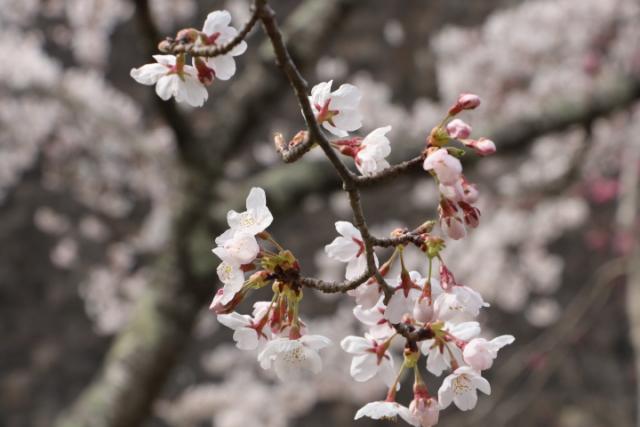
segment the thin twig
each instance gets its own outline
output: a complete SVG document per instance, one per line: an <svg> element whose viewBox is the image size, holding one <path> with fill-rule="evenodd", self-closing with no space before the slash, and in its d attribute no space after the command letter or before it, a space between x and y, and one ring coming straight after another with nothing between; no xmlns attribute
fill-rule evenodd
<svg viewBox="0 0 640 427"><path fill-rule="evenodd" d="M164 53L177 54L186 53L192 56L203 57L214 57L224 55L230 52L243 41L244 41L258 20L259 16L258 9L254 3L250 20L246 23L237 35L230 41L226 44L220 46L216 45L198 46L194 43L184 43L179 40L168 39L161 42L158 46L158 50Z"/></svg>

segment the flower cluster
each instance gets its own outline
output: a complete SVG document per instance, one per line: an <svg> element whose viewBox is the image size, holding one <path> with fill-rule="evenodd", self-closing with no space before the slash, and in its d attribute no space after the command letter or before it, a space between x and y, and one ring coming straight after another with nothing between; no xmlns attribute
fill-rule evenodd
<svg viewBox="0 0 640 427"><path fill-rule="evenodd" d="M219 278L225 286L216 293L210 308L217 313L219 322L234 330L233 338L240 350L259 350L258 361L263 369L273 369L278 377L283 380L300 377L309 372L318 374L323 364L317 351L331 343L325 336L307 334L306 327L298 315L298 306L302 296L302 289L292 280L297 277L299 266L292 253L283 249L266 230L272 223L273 217L266 204L266 195L262 188L252 188L247 198L245 212L229 211L227 217L229 229L215 239L216 246L212 251L222 260L217 269ZM252 315L244 315L233 311L244 299L249 291L262 288L270 284L274 294L271 301L254 302ZM244 273L256 270L247 280ZM265 246L275 246L275 252Z"/></svg>
<svg viewBox="0 0 640 427"><path fill-rule="evenodd" d="M298 261L292 252L282 247L267 230L274 220L262 188L251 188L244 212L229 211L227 217L228 229L216 238L213 252L221 261L216 270L223 287L216 294L209 308L217 314L219 322L233 330L233 339L240 350L256 351L259 364L265 370L272 369L281 380L296 379L320 372L323 364L319 351L332 343L326 336L310 334L299 312L304 287L350 293L355 299L354 315L366 330L362 336L346 336L339 345L352 357L350 372L355 381L364 382L378 376L389 388L385 401L367 403L355 415L356 419L366 416L376 419L400 417L413 426L434 426L438 421L440 412L453 402L461 411L475 408L478 390L489 395L491 388L481 372L490 368L500 348L513 342L513 336L505 335L489 340L480 337L480 325L474 319L487 304L478 292L457 282L441 256L446 241L432 233L437 221L427 221L413 231L397 228L387 240L372 237L365 223L354 176L336 166L348 191L356 222L338 221L335 226L339 236L325 247L328 256L346 264L345 283L329 283L302 277ZM272 37L275 24L257 13L240 35L230 24L231 17L225 10L209 13L202 31L186 28L178 33L176 43L183 45L176 55L155 55L156 62L131 71L132 77L141 83L155 86L160 98L201 106L208 97L206 88L216 77L225 81L235 74L235 57L246 50L244 37L260 15L275 47L282 40ZM314 143L352 158L363 180L385 176L392 145L387 137L392 126L378 127L364 137L349 135L362 127L361 92L355 85L343 84L334 92L331 81L317 84L303 104L303 113L308 123L312 121L334 137L330 141L323 132L300 131L287 146L281 134L276 135L276 146L284 157L289 147L305 144L308 151ZM483 156L495 153L495 144L486 138L470 139L471 127L456 116L479 106L480 97L463 93L426 139L426 147L418 159L440 186L439 221L444 235L456 240L465 237L466 229L478 226L480 213L474 205L478 197L476 186L465 179L459 158L466 150L450 146L457 142ZM413 399L407 407L395 400L405 370L414 372ZM423 253L426 275L405 265L404 251L411 244ZM251 315L236 312L250 292L271 289L271 297L254 303ZM420 363L422 358L426 370L437 377L448 371L436 396L432 396L422 378ZM404 340L403 360L398 369L392 343ZM392 253L381 266L375 246L394 247ZM285 45L275 49L281 63L288 60ZM192 65L186 65L186 50L193 53ZM298 82L288 74L293 87L304 86L304 82Z"/></svg>
<svg viewBox="0 0 640 427"><path fill-rule="evenodd" d="M340 343L343 350L353 356L350 371L355 381L362 382L378 377L390 387L385 400L368 403L357 412L355 418L366 416L376 419L400 417L413 426L431 426L437 423L440 411L453 403L462 411L473 409L477 402L477 390L490 395L491 387L481 372L489 369L501 348L513 342L513 336L504 335L490 340L480 337L481 327L475 319L487 304L476 290L457 282L442 256L446 240L432 233L436 221L428 221L414 230L398 229L391 234L394 250L382 266L376 253L367 252L372 243L363 237L363 229L347 221L339 221L334 224L339 236L324 248L329 257L346 264L345 278L355 302L353 314L366 330L362 336L346 336ZM327 337L308 334L298 310L304 284L298 262L291 252L282 248L266 230L273 220L263 189L253 188L247 200L245 213L229 212L227 220L230 228L217 238L214 252L222 261L217 270L224 285L213 300L212 307L221 323L234 330L234 339L241 350L259 350L257 358L264 370L272 368L280 379L289 379L320 371L322 364L318 351L331 343ZM495 152L495 145L487 139L470 140L471 127L455 116L463 111L476 108L481 102L476 95L462 94L450 109L443 121L430 132L424 152L423 168L435 178L439 186L441 198L439 209L440 225L445 235L458 240L466 234L465 228L478 226L479 211L473 205L479 195L476 187L464 178L459 158L464 150L448 146L450 142L458 141L483 156ZM391 150L386 136L389 126L376 129L364 138L344 138L362 125L359 110L360 92L355 86L345 84L331 93L332 81L315 86L309 99L316 119L328 132L343 138L332 142L333 148L354 158L356 166L364 176L373 175L389 167L386 158ZM252 315L243 315L233 311L251 290L268 286L274 291L271 301L255 302ZM395 400L405 370L414 371L413 399L407 407ZM425 275L406 266L404 252L408 245L415 245L424 255ZM437 377L448 371L437 394L431 395L422 377L420 362L422 358L425 370ZM392 343L404 339L403 361L398 369ZM371 273L368 255L372 255L379 275ZM244 273L256 270L247 280Z"/></svg>
<svg viewBox="0 0 640 427"><path fill-rule="evenodd" d="M147 64L131 70L131 76L138 82L145 85L155 85L157 94L163 101L174 97L177 102L184 102L194 107L201 107L208 98L207 86L211 85L215 79L226 80L230 79L236 73L236 66L234 57L243 54L248 47L244 40L235 45L227 54L209 57L193 57L191 65L186 65L186 56L183 52L177 55L154 55L155 63ZM230 26L231 16L228 11L214 11L207 16L202 31L191 28L182 30L177 34L176 41L183 44L190 44L196 47L223 46L229 43L237 36L238 32L234 27Z"/></svg>
<svg viewBox="0 0 640 427"><path fill-rule="evenodd" d="M464 110L472 110L479 106L481 101L477 95L469 94L461 94L444 119L437 127L433 128L427 140L426 157L423 164L423 168L432 174L438 184L440 193L439 216L443 231L451 238L457 240L466 236L466 227L475 228L479 224L480 210L472 205L477 201L478 193L476 186L468 182L462 172L462 166L458 157L464 154L463 150L447 146L451 142L456 141L471 149L481 156L493 154L496 150L495 144L491 140L484 138L475 140L470 138L472 127L460 119L455 117Z"/></svg>
<svg viewBox="0 0 640 427"><path fill-rule="evenodd" d="M336 91L331 91L333 81L318 83L312 89L309 101L318 123L325 129L338 138L330 143L343 154L353 158L357 168L362 175L370 176L391 166L386 159L391 153L390 141L385 135L391 131L391 126L377 128L364 137L355 137L349 138L349 133L362 128L362 115L359 109L361 98L361 92L356 86L349 84L343 84Z"/></svg>
<svg viewBox="0 0 640 427"><path fill-rule="evenodd" d="M377 376L390 387L386 400L368 403L357 412L356 419L366 416L376 419L400 417L413 426L431 426L437 423L440 410L449 406L452 402L461 410L470 410L476 406L478 390L486 394L491 393L490 385L481 372L491 367L500 348L513 342L513 336L505 335L489 340L479 337L481 330L479 323L473 320L487 304L478 292L457 282L453 274L447 267L440 254L444 246L443 240L424 232L419 239L429 269L426 278L417 271L407 271L403 255L404 247L399 245L380 270L389 286L386 290L373 278L354 290L355 302L354 315L366 329L363 337L349 336L342 340L341 347L353 356L350 373L356 381L367 381ZM353 245L358 246L358 234L353 232L349 223L336 224L342 235L325 248L330 257L349 263L357 262L358 256ZM393 341L401 339L399 328L424 332L419 342L406 341L403 363L396 372L391 346ZM413 369L415 378L413 392L414 398L407 408L396 401L395 396L402 374L405 369ZM425 369L433 375L440 376L446 371L450 372L443 381L436 398L430 394L422 378L418 362L423 355L426 360ZM390 274L391 267L399 258L400 272L394 276ZM439 274L433 274L435 262L439 263ZM354 243L347 242L350 237Z"/></svg>

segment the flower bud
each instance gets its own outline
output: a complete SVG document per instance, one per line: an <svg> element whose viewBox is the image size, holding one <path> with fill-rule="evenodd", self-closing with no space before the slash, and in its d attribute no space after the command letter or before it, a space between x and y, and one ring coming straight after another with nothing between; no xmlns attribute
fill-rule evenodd
<svg viewBox="0 0 640 427"><path fill-rule="evenodd" d="M486 138L481 138L477 140L468 140L462 141L466 146L473 149L477 154L481 156L485 156L493 154L496 152L496 147L494 142Z"/></svg>
<svg viewBox="0 0 640 427"><path fill-rule="evenodd" d="M455 104L450 108L449 113L450 116L455 116L460 112L464 110L469 110L474 109L480 105L481 101L478 95L467 93L463 93L459 95L459 96Z"/></svg>
<svg viewBox="0 0 640 427"><path fill-rule="evenodd" d="M472 130L471 126L466 123L460 119L455 119L447 124L446 128L447 132L451 138L458 139L467 139L470 135Z"/></svg>
<svg viewBox="0 0 640 427"><path fill-rule="evenodd" d="M419 423L420 427L431 427L437 424L439 419L439 411L440 411L438 403L434 398L430 397L426 398L421 396L416 396L409 406L409 410Z"/></svg>

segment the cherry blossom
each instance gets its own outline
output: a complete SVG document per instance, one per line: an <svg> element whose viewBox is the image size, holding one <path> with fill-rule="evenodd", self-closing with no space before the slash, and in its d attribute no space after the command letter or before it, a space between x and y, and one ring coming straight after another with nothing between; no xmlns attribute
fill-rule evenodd
<svg viewBox="0 0 640 427"><path fill-rule="evenodd" d="M367 176L372 175L385 169L390 166L386 158L391 152L390 143L386 135L391 129L391 125L375 129L371 132L361 141L360 146L355 157L355 164L361 174Z"/></svg>
<svg viewBox="0 0 640 427"><path fill-rule="evenodd" d="M325 250L328 256L339 261L347 263L346 274L347 279L352 280L363 274L366 270L367 265L364 244L361 233L352 223L345 221L337 221L335 225L337 232L342 235L335 238L330 244L325 246Z"/></svg>
<svg viewBox="0 0 640 427"><path fill-rule="evenodd" d="M348 336L343 339L340 344L344 351L354 355L351 365L350 372L353 378L357 381L362 382L367 381L379 374L387 386L391 386L395 378L394 364L392 356L388 348L389 342L380 342L365 333L365 337L352 336Z"/></svg>
<svg viewBox="0 0 640 427"><path fill-rule="evenodd" d="M221 300L222 304L228 303L239 290L240 292L245 280L244 273L238 264L234 264L224 261L218 265L216 271L219 279L224 285L223 291L224 295Z"/></svg>
<svg viewBox="0 0 640 427"><path fill-rule="evenodd" d="M229 264L237 266L251 263L257 256L260 250L259 246L255 238L255 236L244 231L236 231L231 229L218 236L215 241L218 246L212 250L220 259Z"/></svg>
<svg viewBox="0 0 640 427"><path fill-rule="evenodd" d="M448 185L454 185L459 179L462 172L462 166L459 159L449 154L448 150L441 148L430 153L424 161L423 166L424 170L429 171L433 170L441 184Z"/></svg>
<svg viewBox="0 0 640 427"><path fill-rule="evenodd" d="M239 231L254 235L261 233L269 227L273 221L273 217L266 204L266 195L263 189L255 186L251 190L246 200L246 211L239 213L233 210L229 211L227 215L227 221L229 226L232 230Z"/></svg>
<svg viewBox="0 0 640 427"><path fill-rule="evenodd" d="M268 340L269 330L262 327L254 322L250 315L242 315L233 311L232 313L219 315L217 317L218 321L229 328L234 330L233 338L238 348L242 350L254 350L259 347L259 343Z"/></svg>
<svg viewBox="0 0 640 427"><path fill-rule="evenodd" d="M231 21L231 15L227 10L209 12L205 21L202 32L203 36L198 38L196 44L199 45L211 45L222 46L230 42L238 33L236 29L229 25ZM223 80L228 80L236 73L236 66L234 57L243 54L247 48L246 42L242 41L227 54L206 58L206 64L214 73L214 77Z"/></svg>
<svg viewBox="0 0 640 427"><path fill-rule="evenodd" d="M480 371L488 369L493 365L493 361L497 356L498 351L503 347L514 342L515 338L511 335L502 335L489 341L483 338L475 338L468 342L464 348L463 355L464 361L475 370Z"/></svg>
<svg viewBox="0 0 640 427"><path fill-rule="evenodd" d="M439 342L434 339L423 340L420 347L422 352L427 356L427 370L436 376L440 376L444 370L452 368L455 365L459 365L463 362L462 352L456 342L450 341ZM478 335L481 330L478 322L464 322L456 325L447 323L443 329L448 333L449 339L455 339L464 342L469 340Z"/></svg>
<svg viewBox="0 0 640 427"><path fill-rule="evenodd" d="M360 91L357 87L350 84L343 84L335 91L331 93L331 89L333 81L319 83L313 87L309 99L315 114L318 121L326 130L339 137L347 137L348 133L359 129L362 125L362 118L359 108L361 97Z"/></svg>
<svg viewBox="0 0 640 427"><path fill-rule="evenodd" d="M368 403L358 410L354 418L356 420L366 416L367 417L378 420L383 419L396 420L399 415L403 420L412 425L416 425L417 422L410 410L406 407L394 401L376 401Z"/></svg>
<svg viewBox="0 0 640 427"><path fill-rule="evenodd" d="M438 392L438 397L441 409L446 409L452 402L462 411L473 409L477 403L477 389L485 394L490 395L491 389L489 382L473 369L467 366L464 366L457 369L451 374L444 379L443 383Z"/></svg>
<svg viewBox="0 0 640 427"><path fill-rule="evenodd" d="M269 341L258 356L258 361L263 369L270 369L273 367L278 378L283 381L291 380L299 378L308 372L315 374L319 373L322 368L322 361L317 351L331 344L331 341L326 337L319 335L304 335L297 339L292 339L281 337Z"/></svg>
<svg viewBox="0 0 640 427"><path fill-rule="evenodd" d="M156 85L156 92L159 97L165 101L172 97L178 102L184 102L194 107L201 107L208 98L208 92L198 79L198 74L196 69L192 66L184 65L184 61L177 60L176 56L172 55L154 55L153 57L157 63L143 65L142 67L132 69L130 75L138 82L145 85Z"/></svg>
<svg viewBox="0 0 640 427"><path fill-rule="evenodd" d="M449 320L460 317L475 317L479 314L480 308L489 306L478 292L466 286L457 285L439 295L434 302L434 309L438 314L438 318L442 320Z"/></svg>

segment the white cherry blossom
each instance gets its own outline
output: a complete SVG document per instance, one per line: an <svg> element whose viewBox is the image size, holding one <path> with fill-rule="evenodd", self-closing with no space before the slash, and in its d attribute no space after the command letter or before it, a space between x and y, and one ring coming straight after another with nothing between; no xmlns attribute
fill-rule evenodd
<svg viewBox="0 0 640 427"><path fill-rule="evenodd" d="M352 223L345 221L339 221L335 223L336 229L341 236L334 239L330 244L325 246L325 251L330 258L347 263L346 274L346 278L350 280L357 278L365 272L367 266L365 248L361 233Z"/></svg>
<svg viewBox="0 0 640 427"><path fill-rule="evenodd" d="M348 133L359 129L362 125L362 118L359 108L361 97L360 91L357 87L350 84L343 84L336 91L331 92L332 81L319 83L313 87L311 93L309 100L319 123L327 130L338 137L347 137Z"/></svg>
<svg viewBox="0 0 640 427"><path fill-rule="evenodd" d="M231 301L237 292L239 292L244 284L245 280L244 273L239 265L229 263L223 260L216 269L219 280L224 284L223 291L223 295L221 298L221 302L223 305Z"/></svg>
<svg viewBox="0 0 640 427"><path fill-rule="evenodd" d="M476 338L467 343L463 351L463 357L465 362L475 370L480 371L491 368L499 350L503 347L514 342L515 338L511 335L502 335L489 341L483 338Z"/></svg>
<svg viewBox="0 0 640 427"><path fill-rule="evenodd" d="M433 170L437 176L440 183L446 185L453 185L460 179L462 171L462 166L460 160L449 154L445 148L441 148L430 153L425 160L423 164L424 170L428 171Z"/></svg>
<svg viewBox="0 0 640 427"><path fill-rule="evenodd" d="M484 301L481 294L469 287L460 285L457 285L439 295L435 300L434 305L434 309L437 313L437 317L442 320L450 320L458 318L463 318L476 317L482 307L487 307L490 305Z"/></svg>
<svg viewBox="0 0 640 427"><path fill-rule="evenodd" d="M381 419L396 420L398 416L408 423L415 426L419 425L410 410L406 407L394 401L377 401L368 403L358 410L354 418L356 420L366 416L370 418L379 420Z"/></svg>
<svg viewBox="0 0 640 427"><path fill-rule="evenodd" d="M233 210L229 211L227 215L227 221L230 228L236 231L241 231L250 234L255 235L265 230L272 224L273 217L266 204L266 195L263 189L255 186L251 190L246 200L246 211L239 213Z"/></svg>
<svg viewBox="0 0 640 427"><path fill-rule="evenodd" d="M464 366L457 369L451 374L444 379L443 383L438 392L438 396L441 409L447 408L452 402L462 411L473 409L477 403L477 389L485 394L490 395L491 389L489 382L473 369L467 366Z"/></svg>
<svg viewBox="0 0 640 427"><path fill-rule="evenodd" d="M251 263L257 256L260 250L259 246L254 235L243 231L236 231L232 229L226 231L221 235L217 237L215 241L218 246L212 250L220 259L229 264L237 266Z"/></svg>
<svg viewBox="0 0 640 427"><path fill-rule="evenodd" d="M439 346L435 339L423 340L420 346L422 353L427 356L427 370L436 376L440 376L443 371L452 367L452 359L458 365L463 363L462 352L455 342L448 341ZM446 323L443 329L458 340L467 341L478 335L481 330L478 322L465 322L455 325Z"/></svg>
<svg viewBox="0 0 640 427"><path fill-rule="evenodd" d="M390 166L386 158L391 152L390 142L386 135L391 129L391 126L387 126L378 128L369 133L361 142L355 158L355 164L362 175L369 176L388 168Z"/></svg>
<svg viewBox="0 0 640 427"><path fill-rule="evenodd" d="M227 10L209 12L205 21L202 32L206 35L206 40L198 39L197 44L202 45L211 45L222 46L228 43L238 34L238 30L229 25L231 21L231 15ZM236 66L234 57L243 54L247 48L246 42L242 41L227 54L206 58L206 65L213 70L215 74L215 78L222 80L228 80L236 73Z"/></svg>
<svg viewBox="0 0 640 427"><path fill-rule="evenodd" d="M353 355L350 372L355 381L362 382L367 381L379 374L387 386L391 386L395 379L394 362L391 354L383 343L366 334L364 338L356 336L348 336L343 339L340 344L344 351Z"/></svg>
<svg viewBox="0 0 640 427"><path fill-rule="evenodd" d="M278 378L283 381L297 379L309 372L316 374L320 372L322 368L322 361L317 351L327 346L332 342L329 338L319 335L304 335L298 339L291 339L283 337L277 338L268 342L258 356L258 361L263 369L270 369L273 367Z"/></svg>
<svg viewBox="0 0 640 427"><path fill-rule="evenodd" d="M184 102L195 107L201 107L208 98L208 93L206 89L199 80L197 70L191 66L178 64L175 55L154 55L153 57L157 63L143 65L142 67L132 69L130 75L138 82L145 85L156 85L156 93L161 99L166 100L174 97L177 102Z"/></svg>
<svg viewBox="0 0 640 427"><path fill-rule="evenodd" d="M267 341L269 337L270 332L267 328L263 328L259 333L253 320L250 316L234 312L227 314L222 314L217 316L218 321L229 328L234 330L233 338L238 348L242 350L254 350L258 348L259 344Z"/></svg>

